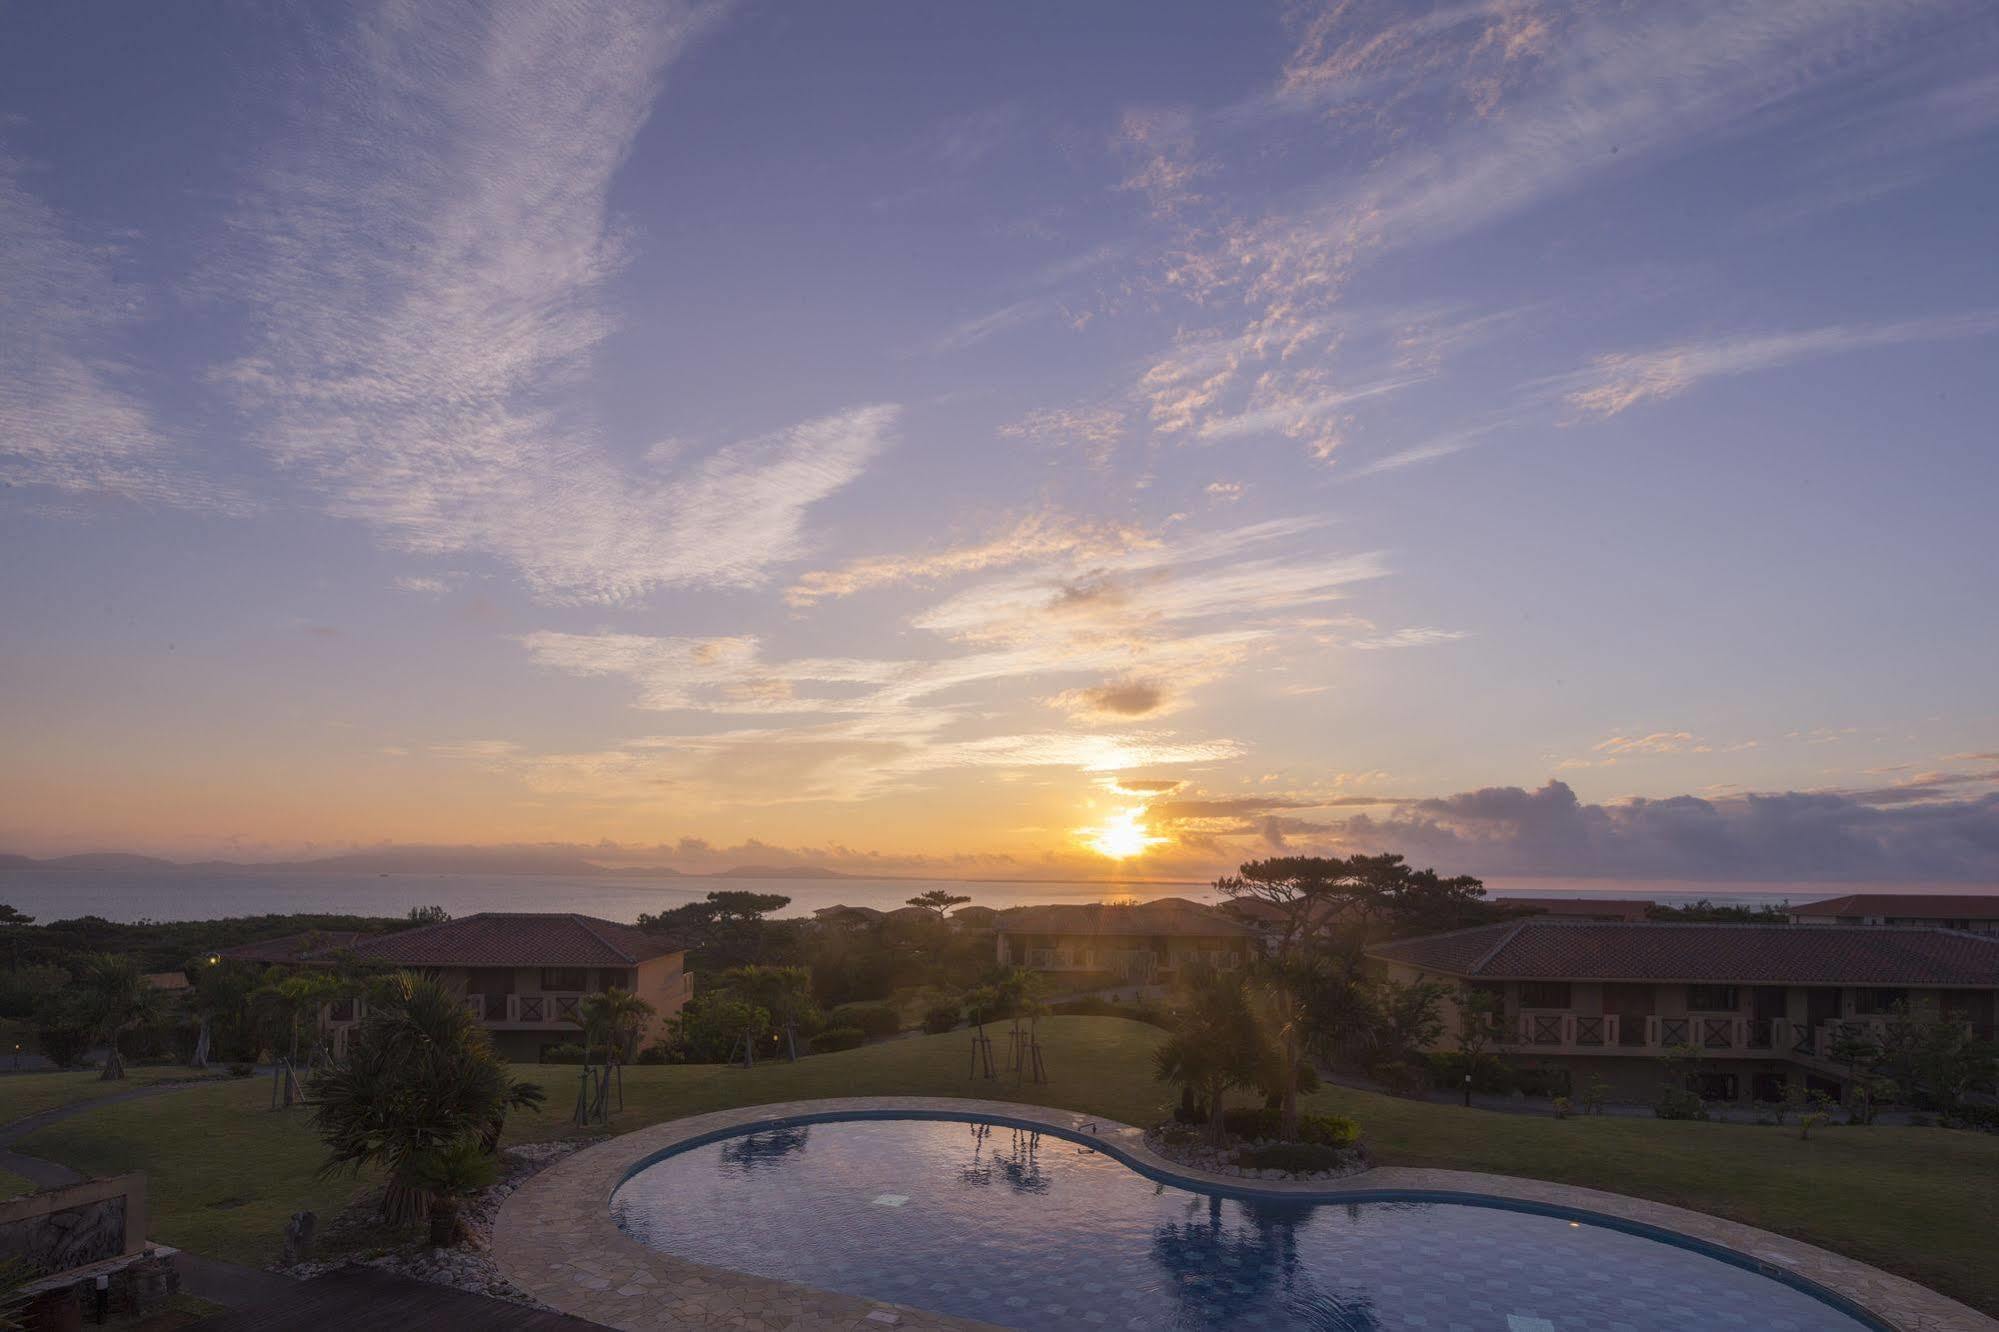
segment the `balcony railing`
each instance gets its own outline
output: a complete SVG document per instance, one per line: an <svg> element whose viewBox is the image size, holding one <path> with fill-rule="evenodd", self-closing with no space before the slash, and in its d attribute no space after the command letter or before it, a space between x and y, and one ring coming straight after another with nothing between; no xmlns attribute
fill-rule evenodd
<svg viewBox="0 0 1999 1332"><path fill-rule="evenodd" d="M586 996L581 992L559 993L515 994L507 997L504 1020L509 1024L551 1026L580 1026L581 1004Z"/></svg>
<svg viewBox="0 0 1999 1332"><path fill-rule="evenodd" d="M1520 1015L1517 1031L1519 1044L1545 1050L1595 1050L1618 1044L1621 1037L1618 1015L1588 1015L1554 1012L1529 1012Z"/></svg>

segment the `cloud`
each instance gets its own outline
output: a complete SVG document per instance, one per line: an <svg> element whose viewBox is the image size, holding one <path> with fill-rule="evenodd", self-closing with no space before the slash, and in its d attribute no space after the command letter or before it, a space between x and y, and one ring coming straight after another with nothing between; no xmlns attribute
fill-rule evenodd
<svg viewBox="0 0 1999 1332"><path fill-rule="evenodd" d="M851 481L888 445L898 412L885 404L839 411L695 457L621 459L579 404L594 352L616 327L603 287L621 269L633 239L609 214L609 190L672 62L717 11L704 5L615 4L486 8L443 4L372 12L329 41L335 72L304 92L236 222L241 242L229 279L253 331L251 351L216 374L248 418L255 441L326 494L331 512L370 524L396 546L422 553L481 551L516 566L536 594L551 601L618 602L666 585L753 585L802 552L804 511Z"/></svg>
<svg viewBox="0 0 1999 1332"><path fill-rule="evenodd" d="M1393 850L1452 871L1482 874L1736 881L1989 881L1999 876L1999 794L1882 807L1852 793L1794 791L1713 799L1689 796L1599 804L1582 803L1565 783L1553 780L1537 790L1501 786L1419 801L1383 818L1363 814L1337 823L1328 842L1363 850Z"/></svg>
<svg viewBox="0 0 1999 1332"><path fill-rule="evenodd" d="M1410 627L1386 633L1344 640L1344 646L1357 650L1374 651L1427 647L1461 640L1470 636L1467 631L1450 630L1428 627Z"/></svg>
<svg viewBox="0 0 1999 1332"><path fill-rule="evenodd" d="M805 572L786 593L786 601L795 606L809 606L821 599L843 597L878 586L929 582L1039 559L1070 555L1091 559L1154 543L1141 530L1081 522L1050 513L1030 514L996 537L931 554L862 558L834 570Z"/></svg>
<svg viewBox="0 0 1999 1332"><path fill-rule="evenodd" d="M1087 722L1121 720L1156 715L1173 710L1174 702L1171 692L1161 681L1142 679L1123 679L1095 686L1066 691L1048 700L1050 705L1065 710L1075 719Z"/></svg>
<svg viewBox="0 0 1999 1332"><path fill-rule="evenodd" d="M930 350L935 353L955 352L977 345L996 335L1029 323L1052 311L1055 306L1044 298L1028 298L965 320L947 330L931 342Z"/></svg>
<svg viewBox="0 0 1999 1332"><path fill-rule="evenodd" d="M113 273L113 248L74 236L56 212L24 186L23 163L0 150L0 273L6 276L0 316L0 484L47 487L74 494L107 494L140 503L241 512L248 505L234 489L202 476L147 403L139 373L116 351L146 314L142 299Z"/></svg>
<svg viewBox="0 0 1999 1332"><path fill-rule="evenodd" d="M1636 405L1675 397L1707 379L1754 373L1805 360L1871 348L1984 336L1999 332L1999 312L1988 311L1873 324L1828 326L1802 331L1737 335L1637 352L1617 353L1596 357L1586 369L1545 382L1572 408L1586 415L1604 420Z"/></svg>

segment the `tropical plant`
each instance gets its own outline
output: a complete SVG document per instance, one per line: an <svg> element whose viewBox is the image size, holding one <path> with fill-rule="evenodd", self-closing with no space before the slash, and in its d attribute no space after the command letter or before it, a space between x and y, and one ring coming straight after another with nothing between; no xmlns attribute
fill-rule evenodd
<svg viewBox="0 0 1999 1332"><path fill-rule="evenodd" d="M539 1085L513 1080L485 1030L458 995L435 979L400 972L375 988L367 1012L348 1045L347 1056L312 1077L313 1123L329 1150L322 1174L377 1166L389 1176L381 1207L385 1219L400 1225L428 1215L434 1195L418 1178L419 1161L469 1140L489 1154L496 1149L510 1111L540 1107L546 1097Z"/></svg>
<svg viewBox="0 0 1999 1332"><path fill-rule="evenodd" d="M436 1248L453 1247L463 1238L462 1201L493 1184L498 1177L497 1159L472 1135L416 1156L409 1171L410 1182L429 1197L429 1243Z"/></svg>
<svg viewBox="0 0 1999 1332"><path fill-rule="evenodd" d="M1218 1148L1225 1142L1224 1099L1229 1091L1257 1085L1272 1059L1269 1036L1256 1011L1246 978L1235 972L1211 972L1194 976L1189 1003L1181 1010L1167 1040L1154 1051L1155 1073L1159 1080L1179 1084L1206 1113L1210 1143Z"/></svg>
<svg viewBox="0 0 1999 1332"><path fill-rule="evenodd" d="M107 1043L108 1050L100 1080L116 1080L125 1077L120 1041L125 1034L158 1020L164 1010L160 991L153 989L131 958L102 954L89 958L80 976L75 1000L85 1028Z"/></svg>
<svg viewBox="0 0 1999 1332"><path fill-rule="evenodd" d="M594 1042L601 1041L606 1049L607 1062L630 1062L635 1056L648 1021L657 1011L651 1003L622 988L612 987L602 992L586 996L579 1007L581 1024L584 1030L586 1055Z"/></svg>

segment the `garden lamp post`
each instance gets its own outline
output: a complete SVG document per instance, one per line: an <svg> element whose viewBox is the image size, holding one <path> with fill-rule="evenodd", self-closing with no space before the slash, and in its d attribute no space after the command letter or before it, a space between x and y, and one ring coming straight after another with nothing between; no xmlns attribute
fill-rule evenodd
<svg viewBox="0 0 1999 1332"><path fill-rule="evenodd" d="M1471 1107L1472 1076L1468 1070L1463 1077L1463 1103L1466 1108Z"/></svg>

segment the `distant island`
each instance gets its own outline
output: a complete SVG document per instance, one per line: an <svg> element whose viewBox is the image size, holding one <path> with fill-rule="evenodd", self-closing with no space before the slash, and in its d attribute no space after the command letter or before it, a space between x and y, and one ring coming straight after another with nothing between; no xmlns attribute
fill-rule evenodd
<svg viewBox="0 0 1999 1332"><path fill-rule="evenodd" d="M209 861L179 862L157 857L115 852L89 853L43 859L0 853L0 872L15 870L181 874L365 873L380 874L478 874L571 877L775 879L835 880L856 877L821 866L744 865L713 872L692 872L665 865L607 867L569 852L526 848L448 848L408 847L356 852L305 860L264 862Z"/></svg>

